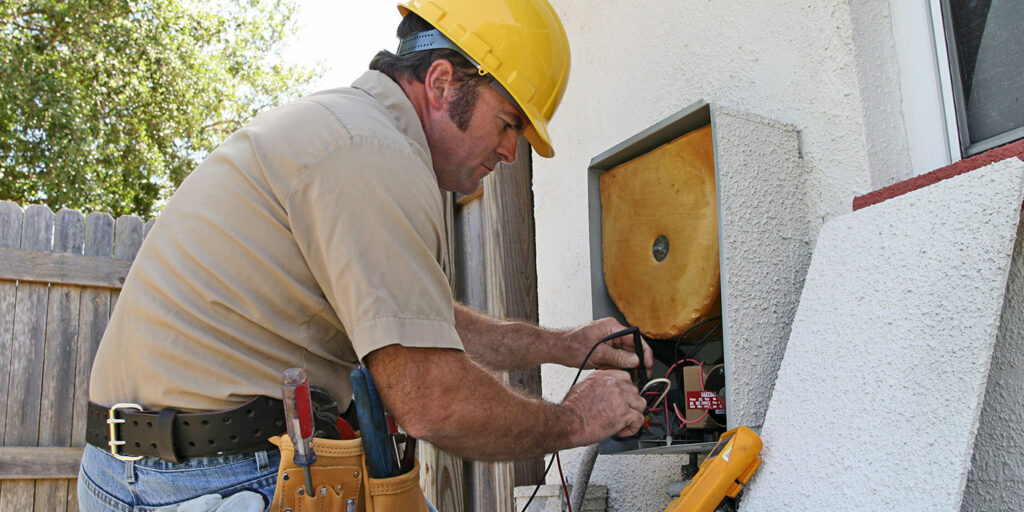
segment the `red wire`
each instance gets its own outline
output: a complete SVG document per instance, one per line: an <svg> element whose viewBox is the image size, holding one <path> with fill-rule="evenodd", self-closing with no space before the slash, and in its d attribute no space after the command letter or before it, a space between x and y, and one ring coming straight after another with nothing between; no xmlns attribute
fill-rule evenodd
<svg viewBox="0 0 1024 512"><path fill-rule="evenodd" d="M571 499L569 495L560 460L559 452L555 452L555 455L561 480L564 493L566 497L567 502L568 512L572 512Z"/></svg>
<svg viewBox="0 0 1024 512"><path fill-rule="evenodd" d="M670 378L671 374L675 367L682 363L691 362L698 365L698 372L701 377L699 379L701 391L705 391L703 375L703 362L692 359L684 359L677 362L670 367L666 373L666 378ZM683 425L699 422L706 418L711 410L705 409L704 414L697 419L691 421L687 421L684 416L679 410L677 404L672 404L676 416ZM668 411L666 406L665 417L666 415L666 424L668 421ZM681 384L681 388L685 392L685 387ZM686 398L684 394L684 399Z"/></svg>

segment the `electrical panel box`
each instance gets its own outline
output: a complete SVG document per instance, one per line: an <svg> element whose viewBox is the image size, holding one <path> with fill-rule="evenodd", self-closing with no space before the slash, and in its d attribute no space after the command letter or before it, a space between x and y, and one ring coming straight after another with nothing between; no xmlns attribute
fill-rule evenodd
<svg viewBox="0 0 1024 512"><path fill-rule="evenodd" d="M654 127L618 145L593 160L590 167L591 258L594 274L594 288L604 293L594 299L595 317L614 316L625 324L637 326L654 351L655 361L651 382L643 391L649 405L645 426L636 437L606 440L601 446L603 452L631 451L682 445L713 444L726 427L726 411L718 241L718 224L713 135L708 109L698 109L691 113Z"/></svg>
<svg viewBox="0 0 1024 512"><path fill-rule="evenodd" d="M758 116L722 109L700 100L592 158L588 171L592 301L594 318L611 316L640 329L656 356L651 382L643 393L650 406L645 426L637 437L603 440L600 453L698 453L711 451L722 432L740 425L759 428L799 297L810 249L807 239L802 167L796 129ZM734 368L743 369L744 389L732 390ZM750 311L778 312L775 318L755 318Z"/></svg>

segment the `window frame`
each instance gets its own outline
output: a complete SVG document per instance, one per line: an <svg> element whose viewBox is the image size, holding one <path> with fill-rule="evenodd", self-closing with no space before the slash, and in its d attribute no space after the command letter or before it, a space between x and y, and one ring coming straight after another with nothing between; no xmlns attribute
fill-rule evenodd
<svg viewBox="0 0 1024 512"><path fill-rule="evenodd" d="M950 0L932 0L933 18L939 18L942 35L942 39L936 37L936 48L941 47L944 55L940 54L939 62L941 67L942 62L946 62L946 72L939 75L945 74L948 81L952 97L945 109L952 110L954 125L956 127L955 136L950 139L958 141L960 154L965 158L1011 142L1019 139L1024 138L1024 126L1019 127L971 144L966 114L966 100L964 94L956 48L950 8Z"/></svg>

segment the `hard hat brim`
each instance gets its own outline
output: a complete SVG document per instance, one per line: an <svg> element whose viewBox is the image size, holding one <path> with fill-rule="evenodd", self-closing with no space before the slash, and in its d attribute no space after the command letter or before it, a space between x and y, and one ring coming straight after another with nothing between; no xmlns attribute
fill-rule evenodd
<svg viewBox="0 0 1024 512"><path fill-rule="evenodd" d="M550 143L550 139L545 126L536 123L531 119L531 123L524 131L524 135L538 155L545 158L550 158L554 156L554 151Z"/></svg>

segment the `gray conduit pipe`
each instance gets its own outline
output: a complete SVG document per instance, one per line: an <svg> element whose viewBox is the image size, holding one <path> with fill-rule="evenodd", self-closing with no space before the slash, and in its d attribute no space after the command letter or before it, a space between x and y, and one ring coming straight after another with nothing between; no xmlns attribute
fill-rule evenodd
<svg viewBox="0 0 1024 512"><path fill-rule="evenodd" d="M581 460L571 494L571 502L573 512L581 512L591 474L594 467L599 450L598 444L594 444L585 448Z"/></svg>

